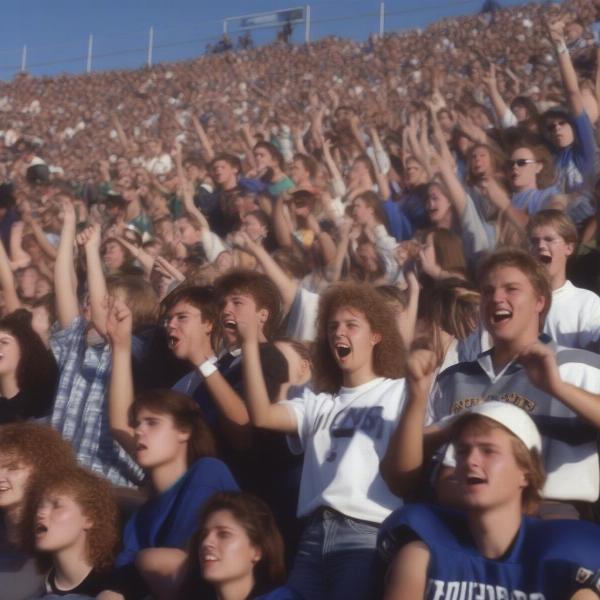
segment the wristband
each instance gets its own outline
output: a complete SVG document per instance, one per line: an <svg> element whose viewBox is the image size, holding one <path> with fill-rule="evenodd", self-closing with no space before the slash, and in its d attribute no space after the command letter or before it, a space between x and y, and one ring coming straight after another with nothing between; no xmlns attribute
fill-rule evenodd
<svg viewBox="0 0 600 600"><path fill-rule="evenodd" d="M203 377L207 378L218 370L214 363L209 359L200 364L198 368Z"/></svg>
<svg viewBox="0 0 600 600"><path fill-rule="evenodd" d="M569 52L568 48L564 40L563 40L556 44L555 49L558 54L565 54Z"/></svg>

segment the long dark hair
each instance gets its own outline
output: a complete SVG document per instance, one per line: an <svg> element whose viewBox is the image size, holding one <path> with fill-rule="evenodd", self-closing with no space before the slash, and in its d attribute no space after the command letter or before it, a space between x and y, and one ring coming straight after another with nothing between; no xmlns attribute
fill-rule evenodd
<svg viewBox="0 0 600 600"><path fill-rule="evenodd" d="M20 358L16 373L16 381L20 392L25 396L25 400L29 405L26 410L29 417L39 417L47 415L50 411L54 400L58 379L58 368L52 352L47 349L39 335L32 329L32 315L27 309L19 309L0 319L0 331L4 331L15 338L19 346Z"/></svg>
<svg viewBox="0 0 600 600"><path fill-rule="evenodd" d="M245 492L229 491L214 494L204 505L200 513L198 530L190 540L188 574L178 597L187 599L204 597L199 589L206 590L207 582L201 581L198 565L198 550L206 534L205 526L210 516L218 511L229 511L245 531L252 545L260 549L261 557L254 567L255 584L247 600L269 592L285 582L284 544L271 510L265 502L253 495Z"/></svg>

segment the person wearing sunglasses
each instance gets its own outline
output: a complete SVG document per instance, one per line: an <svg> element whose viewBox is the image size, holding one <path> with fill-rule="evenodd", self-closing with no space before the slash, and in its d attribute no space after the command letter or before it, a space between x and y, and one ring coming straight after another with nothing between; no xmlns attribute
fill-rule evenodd
<svg viewBox="0 0 600 600"><path fill-rule="evenodd" d="M593 125L585 109L583 98L571 57L568 50L564 32L566 22L560 20L547 24L547 35L555 50L556 60L560 71L568 107L554 107L542 114L542 129L551 146L560 186L567 193L580 192L567 209L568 214L578 226L596 212L591 197L581 193L589 184L594 175L595 168L596 144Z"/></svg>
<svg viewBox="0 0 600 600"><path fill-rule="evenodd" d="M514 207L530 215L543 209L552 207L554 198L561 191L553 184L554 178L554 172L551 155L543 145L523 144L512 150L506 163L506 173L512 194L511 202Z"/></svg>

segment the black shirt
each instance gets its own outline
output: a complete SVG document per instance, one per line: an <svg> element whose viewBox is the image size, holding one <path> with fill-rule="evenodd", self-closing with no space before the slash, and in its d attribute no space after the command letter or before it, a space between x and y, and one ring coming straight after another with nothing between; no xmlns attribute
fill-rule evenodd
<svg viewBox="0 0 600 600"><path fill-rule="evenodd" d="M103 591L110 588L106 574L100 573L93 568L83 581L77 587L67 590L62 590L56 587L54 568L49 573L46 582L46 593L61 596L65 596L72 594L86 595L94 598Z"/></svg>

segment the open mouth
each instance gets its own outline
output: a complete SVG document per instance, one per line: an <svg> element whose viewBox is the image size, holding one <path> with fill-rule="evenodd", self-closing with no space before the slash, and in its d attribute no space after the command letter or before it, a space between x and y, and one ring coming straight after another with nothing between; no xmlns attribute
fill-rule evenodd
<svg viewBox="0 0 600 600"><path fill-rule="evenodd" d="M466 481L468 485L479 485L487 483L487 481L483 478L475 476L470 476L468 477L467 477Z"/></svg>
<svg viewBox="0 0 600 600"><path fill-rule="evenodd" d="M168 338L168 342L169 348L173 349L178 344L179 340L177 337L173 336L169 336Z"/></svg>
<svg viewBox="0 0 600 600"><path fill-rule="evenodd" d="M224 328L234 331L237 330L237 322L233 320L225 320L223 324Z"/></svg>
<svg viewBox="0 0 600 600"><path fill-rule="evenodd" d="M210 554L202 556L202 561L205 562L215 562L219 560L216 556Z"/></svg>
<svg viewBox="0 0 600 600"><path fill-rule="evenodd" d="M541 262L544 264L550 264L552 261L552 257L549 255L540 255L539 258L540 262Z"/></svg>
<svg viewBox="0 0 600 600"><path fill-rule="evenodd" d="M335 348L337 354L340 358L344 358L346 357L350 354L351 350L349 346L342 345L338 344Z"/></svg>
<svg viewBox="0 0 600 600"><path fill-rule="evenodd" d="M508 320L512 317L512 312L508 310L504 309L502 309L494 312L492 316L492 319L494 323L499 323Z"/></svg>
<svg viewBox="0 0 600 600"><path fill-rule="evenodd" d="M35 534L37 535L41 535L47 532L48 531L48 527L45 525L41 523L40 523L36 525L35 530Z"/></svg>

